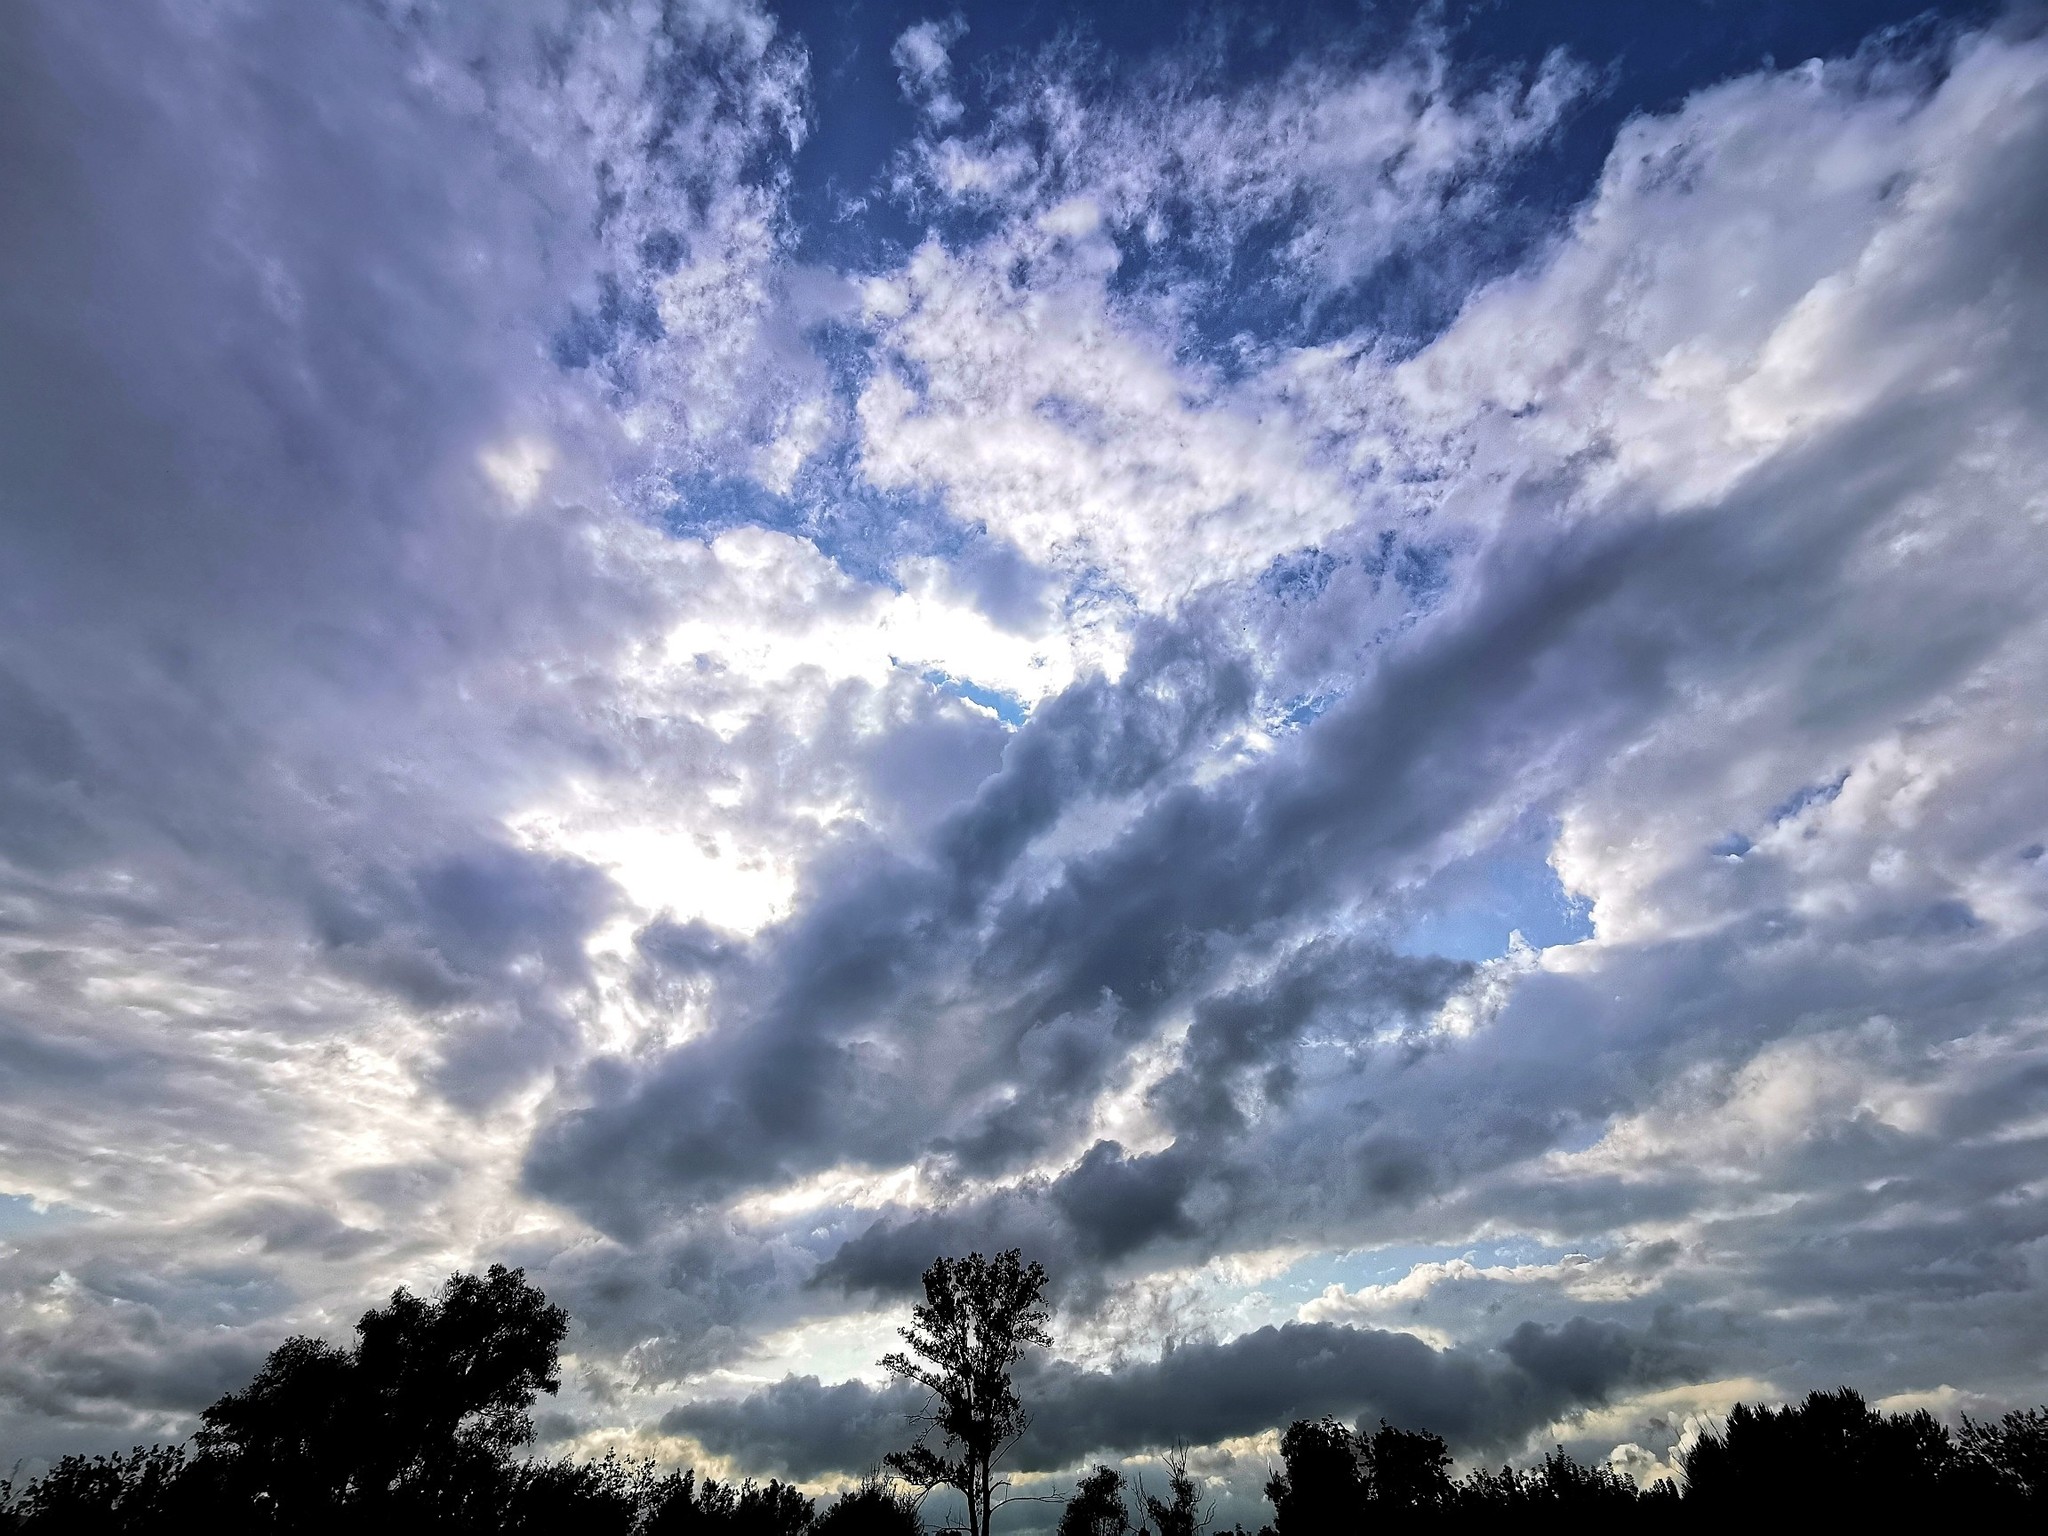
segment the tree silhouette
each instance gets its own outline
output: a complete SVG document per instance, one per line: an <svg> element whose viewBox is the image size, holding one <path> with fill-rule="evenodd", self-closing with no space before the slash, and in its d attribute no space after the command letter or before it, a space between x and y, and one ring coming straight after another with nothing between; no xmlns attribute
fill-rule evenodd
<svg viewBox="0 0 2048 1536"><path fill-rule="evenodd" d="M247 1389L225 1395L205 1410L195 1439L199 1463L223 1495L260 1513L260 1524L279 1530L317 1529L331 1512L348 1503L359 1489L363 1444L354 1354L315 1338L298 1335L272 1351Z"/></svg>
<svg viewBox="0 0 2048 1536"><path fill-rule="evenodd" d="M11 1485L0 1481L0 1531L65 1533L69 1536L115 1536L173 1530L201 1511L185 1454L179 1447L154 1446L108 1456L67 1455L17 1496Z"/></svg>
<svg viewBox="0 0 2048 1536"><path fill-rule="evenodd" d="M1847 1387L1810 1393L1802 1403L1778 1408L1737 1404L1721 1430L1704 1433L1683 1457L1688 1503L1703 1511L1768 1508L1793 1513L1834 1515L1846 1510L1897 1515L1949 1507L1983 1475L1962 1456L1943 1427L1925 1411L1887 1415L1869 1406L1859 1393Z"/></svg>
<svg viewBox="0 0 2048 1536"><path fill-rule="evenodd" d="M1447 1444L1431 1431L1400 1429L1383 1421L1370 1437L1360 1433L1357 1442L1368 1504L1383 1518L1400 1523L1415 1523L1415 1518L1440 1512L1450 1504L1453 1490L1449 1472L1451 1458Z"/></svg>
<svg viewBox="0 0 2048 1536"><path fill-rule="evenodd" d="M1284 1470L1272 1474L1264 1489L1275 1507L1276 1536L1318 1536L1357 1525L1363 1510L1366 1488L1354 1433L1340 1422L1328 1417L1317 1421L1295 1421L1282 1436L1281 1449Z"/></svg>
<svg viewBox="0 0 2048 1536"><path fill-rule="evenodd" d="M1608 1521L1618 1523L1636 1515L1641 1505L1669 1514L1676 1510L1680 1496L1676 1483L1663 1479L1646 1489L1607 1466L1586 1467L1555 1447L1536 1467L1520 1471L1504 1466L1497 1473L1478 1468L1454 1487L1453 1507L1464 1511L1579 1519L1598 1524Z"/></svg>
<svg viewBox="0 0 2048 1536"><path fill-rule="evenodd" d="M483 1276L454 1274L431 1299L398 1289L386 1308L368 1311L357 1324L358 1344L349 1352L309 1337L295 1337L273 1351L247 1389L226 1395L204 1411L196 1440L200 1468L271 1528L312 1531L346 1508L356 1516L429 1520L451 1529L482 1514L475 1506L498 1499L502 1469L512 1450L532 1439L531 1405L537 1393L558 1390L557 1356L569 1319L518 1271L495 1265Z"/></svg>
<svg viewBox="0 0 2048 1536"><path fill-rule="evenodd" d="M1099 1465L1080 1479L1074 1495L1066 1501L1055 1536L1125 1536L1131 1525L1125 1501L1125 1481L1120 1472L1107 1466Z"/></svg>
<svg viewBox="0 0 2048 1536"><path fill-rule="evenodd" d="M645 1509L660 1486L647 1465L621 1461L614 1453L596 1460L579 1462L564 1458L552 1461L534 1461L512 1469L504 1480L498 1518L490 1528L507 1536L552 1536L571 1529L579 1536L636 1536Z"/></svg>
<svg viewBox="0 0 2048 1536"><path fill-rule="evenodd" d="M1027 1345L1049 1346L1049 1313L1042 1299L1048 1276L1038 1263L1025 1264L1016 1248L987 1260L978 1251L962 1259L939 1258L922 1274L925 1301L914 1306L911 1325L898 1330L912 1353L893 1352L879 1362L891 1376L921 1384L932 1394L929 1408L919 1416L923 1431L910 1449L887 1456L887 1465L921 1490L950 1485L966 1497L970 1536L989 1536L993 1510L1005 1501L994 1467L1030 1423L1009 1375ZM941 1439L939 1448L927 1443L934 1432Z"/></svg>
<svg viewBox="0 0 2048 1536"><path fill-rule="evenodd" d="M156 1446L118 1455L68 1456L23 1486L0 1480L0 1536L153 1536L186 1532L486 1536L925 1536L916 1501L873 1474L824 1509L782 1481L727 1483L608 1454L595 1460L514 1460L535 1433L530 1411L538 1394L554 1391L567 1318L517 1271L495 1266L483 1276L455 1274L429 1298L401 1290L360 1320L350 1349L299 1336L273 1350L249 1384L208 1407L190 1448ZM1282 1466L1266 1484L1276 1520L1261 1536L1343 1536L1365 1529L1394 1532L1519 1517L1595 1531L1759 1519L1832 1523L1908 1519L2012 1527L2048 1508L2048 1406L1963 1423L1953 1434L1926 1412L1885 1413L1844 1387L1783 1407L1740 1404L1681 1457L1685 1485L1667 1480L1645 1489L1607 1465L1583 1466L1558 1447L1532 1468L1479 1469L1454 1482L1444 1440L1382 1421L1372 1432L1327 1418L1290 1424L1281 1439ZM917 1444L887 1460L926 1493L944 1483L968 1495L971 1536L986 1536L1003 1487L993 1469L1028 1424L1009 1374L1027 1347L1049 1345L1044 1270L1011 1252L934 1262L900 1352L882 1362L894 1376L923 1383L933 1394ZM1084 1475L1057 1522L1061 1536L1199 1536L1207 1523L1184 1443L1173 1446L1164 1497L1102 1465Z"/></svg>
<svg viewBox="0 0 2048 1536"><path fill-rule="evenodd" d="M1140 1497L1152 1536L1198 1536L1207 1527L1212 1510L1200 1504L1197 1487L1187 1471L1188 1449L1185 1443L1178 1443L1163 1458L1168 1471L1168 1497L1162 1500L1140 1486Z"/></svg>
<svg viewBox="0 0 2048 1536"><path fill-rule="evenodd" d="M1996 1421L1980 1422L1965 1415L1957 1439L1960 1451L2009 1500L2027 1499L2048 1502L2048 1408L2009 1412Z"/></svg>
<svg viewBox="0 0 2048 1536"><path fill-rule="evenodd" d="M1358 1524L1370 1514L1376 1524L1398 1528L1418 1524L1452 1506L1455 1492L1449 1474L1451 1459L1447 1444L1432 1432L1403 1430L1383 1422L1370 1435L1327 1418L1319 1421L1296 1421L1281 1439L1284 1469L1269 1480L1266 1491L1275 1504L1277 1536L1306 1536Z"/></svg>
<svg viewBox="0 0 2048 1536"><path fill-rule="evenodd" d="M698 1482L693 1472L671 1473L653 1480L641 1497L642 1520L634 1529L636 1536L799 1536L813 1527L814 1509L811 1501L792 1486L773 1479L761 1486L750 1480L736 1486L709 1479Z"/></svg>

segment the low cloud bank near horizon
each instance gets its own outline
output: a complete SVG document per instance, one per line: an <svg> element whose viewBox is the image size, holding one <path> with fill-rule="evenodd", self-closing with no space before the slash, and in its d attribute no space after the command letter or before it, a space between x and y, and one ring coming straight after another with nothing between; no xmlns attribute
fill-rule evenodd
<svg viewBox="0 0 2048 1536"><path fill-rule="evenodd" d="M1667 1385L1697 1363L1684 1346L1576 1316L1560 1326L1522 1323L1493 1350L1434 1347L1409 1333L1325 1323L1269 1325L1226 1340L1193 1341L1169 1348L1154 1360L1089 1371L1060 1361L1025 1366L1017 1380L1033 1419L1007 1464L1024 1473L1055 1471L1106 1456L1156 1454L1180 1441L1207 1446L1283 1428L1293 1420L1329 1417L1431 1427L1461 1453L1502 1452L1571 1412L1602 1405L1621 1388ZM866 1473L906 1442L906 1427L927 1395L901 1382L873 1388L855 1380L826 1386L816 1376L792 1376L744 1397L681 1405L663 1417L662 1426L733 1462L801 1479Z"/></svg>

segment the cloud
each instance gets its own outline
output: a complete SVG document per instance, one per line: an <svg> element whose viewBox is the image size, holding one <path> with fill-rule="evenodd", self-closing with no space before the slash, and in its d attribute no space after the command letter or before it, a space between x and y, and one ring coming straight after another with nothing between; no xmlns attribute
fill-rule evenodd
<svg viewBox="0 0 2048 1536"><path fill-rule="evenodd" d="M1208 1445L1323 1415L1433 1427L1463 1453L1517 1445L1531 1431L1574 1409L1598 1404L1619 1387L1659 1383L1692 1363L1653 1342L1579 1318L1557 1329L1526 1323L1501 1346L1501 1358L1482 1351L1440 1351L1408 1334L1301 1322L1258 1329L1228 1341L1179 1343L1154 1360L1096 1372L1053 1361L1032 1371L1021 1386L1033 1421L1013 1458L1019 1471L1056 1471L1096 1456L1153 1452L1181 1437ZM863 1470L908 1440L907 1419L920 1400L897 1384L881 1389L850 1381L826 1387L813 1377L790 1377L744 1398L700 1403L667 1415L663 1426L688 1433L718 1454L803 1477Z"/></svg>
<svg viewBox="0 0 2048 1536"><path fill-rule="evenodd" d="M864 303L884 362L861 390L858 418L863 471L879 485L943 493L953 517L988 529L1036 562L1110 583L1150 610L1225 576L1249 577L1276 558L1387 509L1261 388L1232 387L1214 371L1182 367L1180 357L1201 332L1188 313L1271 281L1276 263L1290 294L1347 286L1417 240L1441 241L1490 210L1496 179L1551 132L1588 80L1564 57L1550 56L1530 79L1501 78L1476 91L1455 89L1441 39L1425 32L1368 69L1302 65L1272 84L1226 91L1193 60L1176 63L1103 100L1058 57L1017 78L982 136L921 143L912 191L993 218L995 233L947 247L928 240L897 273L868 282ZM907 32L900 57L937 58L935 34ZM1155 295L1161 324L1129 293Z"/></svg>
<svg viewBox="0 0 2048 1536"><path fill-rule="evenodd" d="M1926 764L1980 762L1972 782L2004 785L2037 748L2024 731L1968 748L1957 735L1979 701L2012 719L2039 652L2018 558L1945 562L1938 589L1960 601L1933 629L1875 623L1931 578L1903 549L1950 547L1959 474L1993 541L2013 537L2014 452L2038 452L2030 354L1992 350L1937 389L1932 365L1889 371L1890 389L1759 435L1652 390L1643 419L1576 411L1583 392L1674 365L1659 324L1693 323L1662 286L1697 270L1688 220L1759 195L1763 147L1800 127L1842 163L1829 261L1866 273L1841 301L1809 249L1808 287L1780 291L1774 331L1752 317L1747 367L1771 369L1818 306L1884 350L1941 270L1965 313L2032 279L2004 161L1955 160L1987 101L2010 103L2039 60L1987 41L1967 48L1938 89L1883 62L1738 83L1626 136L1602 192L1542 268L1477 297L1460 324L1376 386L1421 407L1493 337L1561 349L1545 393L1493 403L1468 377L1465 479L1439 513L1451 536L1443 592L1395 632L1345 630L1344 596L1289 596L1291 625L1349 634L1370 658L1309 725L1197 774L1181 771L1179 751L1214 752L1257 715L1261 668L1202 645L1214 608L1159 626L1123 677L1048 702L1006 747L1004 770L915 856L836 870L834 886L761 950L783 1000L695 1043L613 1100L574 1110L540 1140L529 1176L605 1221L779 1184L837 1165L925 1170L922 1198L858 1229L820 1271L847 1291L898 1294L934 1251L1018 1240L1060 1262L1078 1304L1153 1266L1308 1239L1334 1248L1428 1240L1455 1247L1493 1221L1571 1241L1728 1236L1771 1265L1818 1265L1795 1240L1765 1242L1769 1217L1720 1214L1762 1175L1785 1198L1818 1199L1882 1168L1927 1168L1927 1143L1888 1132L1867 1063L1841 1074L1843 1136L1767 1175L1754 1159L1708 1176L1693 1157L1589 1154L1668 1085L1756 1080L1799 1122L1789 1042L1887 1017L1911 1072L1933 1074L1962 1033L2012 1029L1993 1075L2021 1069L2035 907L2007 897L2010 929L1993 929L1952 881L2020 879L2026 810L2007 788L1979 799L1972 855L1936 853ZM1595 938L1495 973L1484 1008L1438 1015L1482 976L1452 962L1394 962L1371 914L1535 815L1555 818L1559 875L1592 903ZM1175 753L1129 755L1129 720L1147 718L1170 675L1175 702ZM1866 1295L1883 1263L1875 1226L1868 1260L1814 1269L1813 1294ZM1685 1262L1640 1283L1703 1306L1729 1271ZM1891 181L1920 154L1950 156L1934 203L1918 203ZM1610 328L1545 329L1597 293L1638 306ZM1955 201L1983 165L1984 216L2013 233L2001 246ZM1135 1128L1106 1136L1097 1117L1137 1094ZM1730 824L1756 834L1739 861L1711 851ZM1755 297L1728 300L1731 348ZM1930 1273L1910 1288L1930 1303L1951 1288ZM1689 170L1649 173L1663 143ZM1993 434L2001 455L1945 452ZM1963 997L2003 999L1964 1021Z"/></svg>
<svg viewBox="0 0 2048 1536"><path fill-rule="evenodd" d="M793 1478L810 1479L836 1472L862 1473L879 1468L884 1457L914 1436L905 1426L922 1405L922 1393L899 1384L879 1389L853 1380L826 1386L816 1376L790 1377L741 1399L697 1402L670 1410L661 1420L664 1431L689 1435L711 1452L750 1466L774 1466Z"/></svg>
<svg viewBox="0 0 2048 1536"><path fill-rule="evenodd" d="M904 30L891 49L890 58L896 64L904 95L917 105L934 127L947 128L960 118L964 109L952 91L950 51L969 30L965 19L957 14L945 20L924 20Z"/></svg>

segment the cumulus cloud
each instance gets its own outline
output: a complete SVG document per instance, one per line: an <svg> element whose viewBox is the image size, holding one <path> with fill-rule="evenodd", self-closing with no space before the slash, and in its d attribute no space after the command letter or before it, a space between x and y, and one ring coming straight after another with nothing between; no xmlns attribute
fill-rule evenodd
<svg viewBox="0 0 2048 1536"><path fill-rule="evenodd" d="M896 40L889 55L897 67L903 92L916 104L935 127L944 129L958 120L965 109L953 93L949 50L968 32L966 19L956 14L943 20L924 20L905 30Z"/></svg>

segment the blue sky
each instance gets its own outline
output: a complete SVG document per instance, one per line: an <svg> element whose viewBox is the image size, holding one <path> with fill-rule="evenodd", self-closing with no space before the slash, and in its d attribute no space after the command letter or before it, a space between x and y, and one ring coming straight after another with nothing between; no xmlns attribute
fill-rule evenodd
<svg viewBox="0 0 2048 1536"><path fill-rule="evenodd" d="M1647 1479L1730 1402L1840 1384L1953 1416L2041 1400L2048 1038L2045 535L2048 48L2030 11L1861 4L976 8L400 0L286 13L220 3L12 7L0 29L0 1450L8 1461L176 1436L291 1332L337 1334L390 1286L516 1262L578 1319L544 1450L629 1452L825 1489L875 1463L899 1426L876 1360L932 1255L1019 1244L1054 1273L1059 1344L1028 1382L1041 1414L1018 1471L1036 1489L1185 1438L1223 1516L1254 1523L1276 1424L1303 1413L1429 1423L1466 1459L1522 1458L1558 1443Z"/></svg>

